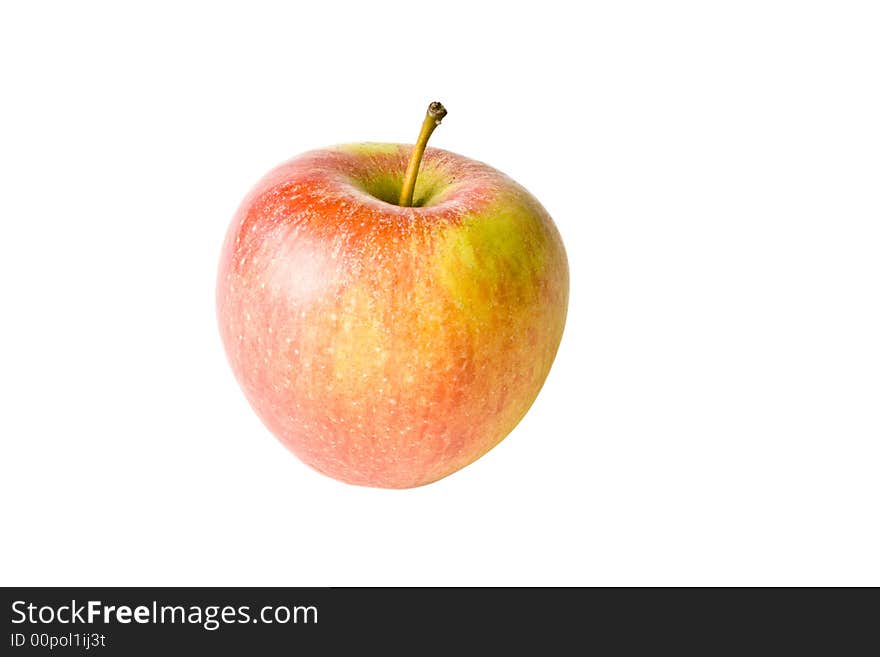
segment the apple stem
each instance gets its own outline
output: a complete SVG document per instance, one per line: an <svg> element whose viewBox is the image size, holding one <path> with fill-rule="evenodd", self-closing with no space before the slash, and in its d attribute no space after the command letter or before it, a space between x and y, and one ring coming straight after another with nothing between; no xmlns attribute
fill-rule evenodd
<svg viewBox="0 0 880 657"><path fill-rule="evenodd" d="M429 105L416 143L411 154L402 185L399 202L399 206L408 207L412 206L415 185L421 162L428 140L435 129L446 115L447 111L440 102L435 101Z"/></svg>

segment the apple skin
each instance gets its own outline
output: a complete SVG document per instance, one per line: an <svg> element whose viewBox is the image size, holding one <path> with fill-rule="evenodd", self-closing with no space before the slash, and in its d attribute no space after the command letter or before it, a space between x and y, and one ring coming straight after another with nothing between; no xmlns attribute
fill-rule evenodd
<svg viewBox="0 0 880 657"><path fill-rule="evenodd" d="M404 489L437 481L474 461L500 442L527 412L548 374L562 336L568 301L568 266L563 243L549 214L523 187L490 166L441 149L426 149L411 208L396 205L411 145L361 143L306 152L269 172L248 194L231 222L222 251L217 284L217 309L221 338L235 375L252 407L274 435L306 464L331 477L356 485Z"/></svg>

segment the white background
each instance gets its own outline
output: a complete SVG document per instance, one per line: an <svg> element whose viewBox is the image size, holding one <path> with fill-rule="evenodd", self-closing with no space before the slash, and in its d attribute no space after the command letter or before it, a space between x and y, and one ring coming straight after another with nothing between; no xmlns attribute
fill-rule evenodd
<svg viewBox="0 0 880 657"><path fill-rule="evenodd" d="M636 3L322 2L300 3L4 3L0 15L0 436L0 583L7 585L705 585L880 584L880 16L875 2ZM571 271L570 319L553 371L530 413L508 439L482 460L439 483L406 492L341 485L304 467L261 426L232 378L216 330L213 287L218 254L228 222L247 189L270 167L304 150L345 141L413 141L428 100L441 99L451 112L431 143L494 164L531 190L553 214L568 249Z"/></svg>

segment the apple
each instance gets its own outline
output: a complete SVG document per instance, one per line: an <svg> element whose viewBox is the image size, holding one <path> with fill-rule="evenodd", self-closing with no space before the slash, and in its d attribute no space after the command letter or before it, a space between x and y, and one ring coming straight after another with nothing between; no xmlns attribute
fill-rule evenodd
<svg viewBox="0 0 880 657"><path fill-rule="evenodd" d="M267 173L246 196L230 224L221 253L216 295L220 333L231 367L249 402L268 429L302 461L322 473L351 484L403 489L434 482L477 460L509 434L528 410L547 376L561 340L568 302L568 266L562 240L548 212L523 187L492 167L457 154L424 146L446 110L432 103L416 146L384 143L347 144L303 153Z"/></svg>

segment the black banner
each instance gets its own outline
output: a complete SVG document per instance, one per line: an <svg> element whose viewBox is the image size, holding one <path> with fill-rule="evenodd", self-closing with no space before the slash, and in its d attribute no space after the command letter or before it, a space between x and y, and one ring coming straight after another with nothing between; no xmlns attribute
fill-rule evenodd
<svg viewBox="0 0 880 657"><path fill-rule="evenodd" d="M489 649L491 655L504 646L534 649L534 654L573 654L601 646L613 652L693 648L711 651L734 647L752 652L787 651L801 643L839 653L848 645L859 646L877 617L877 591L828 589L521 589L209 588L2 588L4 627L2 654L111 655L203 654L208 651L247 655L271 650L271 654L334 654L355 649L372 654L414 654L447 650L456 655Z"/></svg>

